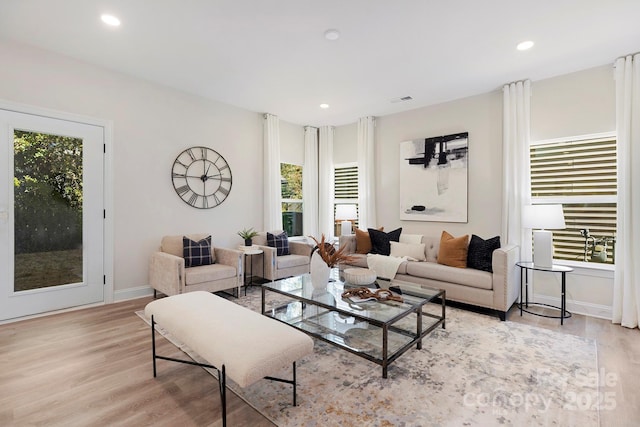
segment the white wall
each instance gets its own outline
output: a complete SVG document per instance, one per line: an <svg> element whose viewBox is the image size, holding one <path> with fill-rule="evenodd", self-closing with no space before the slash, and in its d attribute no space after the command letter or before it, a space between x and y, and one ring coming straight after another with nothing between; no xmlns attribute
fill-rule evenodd
<svg viewBox="0 0 640 427"><path fill-rule="evenodd" d="M417 109L402 113L376 118L375 138L376 150L377 225L389 230L402 226L405 232L439 236L444 229L455 235L474 233L486 238L500 234L501 196L501 148L502 118L501 93L493 92L439 105ZM469 131L469 224L404 221L399 220L399 145L402 141L461 132ZM336 137L334 143L334 159L335 163L352 162L357 160L356 144L357 126L352 124L336 128Z"/></svg>
<svg viewBox="0 0 640 427"><path fill-rule="evenodd" d="M333 156L334 164L338 164L356 162L357 160L357 123L336 127L334 133Z"/></svg>
<svg viewBox="0 0 640 427"><path fill-rule="evenodd" d="M304 127L299 125L294 124L280 120L280 154L281 162L298 165L304 165Z"/></svg>
<svg viewBox="0 0 640 427"><path fill-rule="evenodd" d="M406 232L439 236L443 229L455 235L476 234L486 239L501 233L502 178L502 93L499 89L490 93L383 117L376 118L376 160L377 212L378 224L388 230L401 226ZM400 221L398 192L399 180L399 143L406 140L463 132L469 132L468 224ZM531 140L538 140L605 132L615 130L615 96L612 67L607 65L532 83L531 114ZM578 268L567 276L567 297L570 310L607 317L612 303L612 273L596 265L595 269ZM357 160L356 146L357 124L336 127L334 162L353 162ZM535 276L535 297L540 301L559 305L560 276L543 273Z"/></svg>
<svg viewBox="0 0 640 427"><path fill-rule="evenodd" d="M0 56L4 65L0 68L0 99L113 121L113 148L114 210L107 213L114 216L114 278L116 299L134 295L137 288L147 285L147 266L150 253L157 248L163 235L196 232L211 232L215 244L222 246L236 246L242 242L235 232L245 227L259 227L262 223L262 191L255 191L262 188L262 119L261 114L192 96L145 81L79 62L57 54L0 41ZM182 202L173 189L170 173L174 158L186 147L204 145L217 151L229 162L233 175L233 185L229 196L220 206L207 210L195 209Z"/></svg>

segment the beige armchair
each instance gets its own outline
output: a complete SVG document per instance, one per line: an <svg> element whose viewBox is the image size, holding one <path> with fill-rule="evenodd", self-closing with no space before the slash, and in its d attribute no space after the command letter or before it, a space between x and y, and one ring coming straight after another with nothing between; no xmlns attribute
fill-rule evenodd
<svg viewBox="0 0 640 427"><path fill-rule="evenodd" d="M183 256L183 235L177 236L166 236L162 238L160 250L152 254L149 265L149 284L154 290L154 298L157 291L169 296L197 290L213 292L229 289L233 289L238 292L242 283L242 267L243 255L241 251L211 246L212 257L216 260L214 264L197 266L185 268L185 260ZM208 234L185 235L192 240L196 241L206 238Z"/></svg>
<svg viewBox="0 0 640 427"><path fill-rule="evenodd" d="M264 266L264 278L272 281L287 277L309 273L309 265L312 246L305 242L289 240L289 247L290 255L278 256L276 248L267 246L267 232L259 232L257 236L253 237L253 244L264 251L263 257L253 257L253 272L261 272ZM282 230L278 231L271 231L272 234L281 234Z"/></svg>

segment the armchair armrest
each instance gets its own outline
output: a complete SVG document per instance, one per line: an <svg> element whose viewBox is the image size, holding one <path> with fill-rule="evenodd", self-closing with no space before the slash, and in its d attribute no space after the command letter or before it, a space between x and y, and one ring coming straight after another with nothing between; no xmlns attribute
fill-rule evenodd
<svg viewBox="0 0 640 427"><path fill-rule="evenodd" d="M213 249L217 263L230 266L235 268L238 280L238 286L242 285L243 271L243 255L242 251L233 249L223 248L217 247L213 247Z"/></svg>
<svg viewBox="0 0 640 427"><path fill-rule="evenodd" d="M166 295L173 295L181 293L184 289L185 285L185 277L184 273L185 265L184 259L164 252L154 252L151 256L149 267L149 283L152 288Z"/></svg>
<svg viewBox="0 0 640 427"><path fill-rule="evenodd" d="M515 264L519 255L519 246L510 244L494 250L492 260L494 299L494 307L498 310L506 312L517 299L519 294L519 287L516 283L516 271Z"/></svg>
<svg viewBox="0 0 640 427"><path fill-rule="evenodd" d="M305 242L293 241L289 241L289 250L291 254L302 255L310 257L312 248L314 248L311 245Z"/></svg>

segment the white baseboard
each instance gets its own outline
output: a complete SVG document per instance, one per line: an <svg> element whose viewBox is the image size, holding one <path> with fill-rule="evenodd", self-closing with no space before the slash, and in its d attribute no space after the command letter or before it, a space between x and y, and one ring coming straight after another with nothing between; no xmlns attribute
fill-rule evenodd
<svg viewBox="0 0 640 427"><path fill-rule="evenodd" d="M129 288L122 290L114 290L114 302L118 302L145 297L153 295L153 289L149 286L139 286L141 287Z"/></svg>
<svg viewBox="0 0 640 427"><path fill-rule="evenodd" d="M610 320L612 319L612 307L610 306L602 305L567 299L566 303L567 307L566 308L569 312L588 316ZM559 297L553 297L546 295L540 295L536 294L531 300L540 303L552 305L558 307L561 305L561 301Z"/></svg>

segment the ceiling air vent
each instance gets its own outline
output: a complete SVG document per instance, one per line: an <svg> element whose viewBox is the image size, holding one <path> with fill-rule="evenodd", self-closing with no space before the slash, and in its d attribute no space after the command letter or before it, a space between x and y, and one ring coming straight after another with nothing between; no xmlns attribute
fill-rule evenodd
<svg viewBox="0 0 640 427"><path fill-rule="evenodd" d="M405 96L403 97L395 98L390 101L393 103L395 103L409 101L413 99L411 96Z"/></svg>

